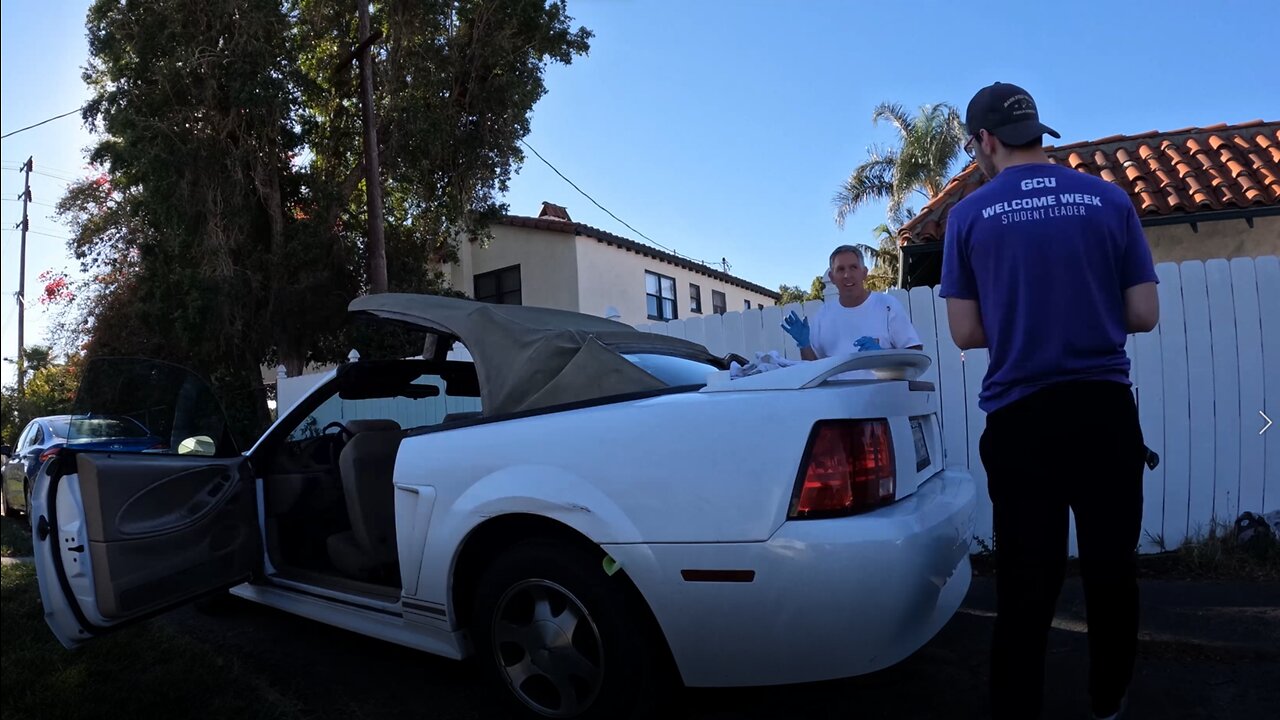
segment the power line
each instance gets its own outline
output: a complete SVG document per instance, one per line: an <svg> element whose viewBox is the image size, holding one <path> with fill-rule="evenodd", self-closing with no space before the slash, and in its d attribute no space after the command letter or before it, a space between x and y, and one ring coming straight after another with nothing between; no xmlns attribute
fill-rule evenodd
<svg viewBox="0 0 1280 720"><path fill-rule="evenodd" d="M41 236L64 241L70 241L70 238L54 235L36 230L27 230L28 234L40 235ZM3 232L16 232L20 231L20 228L0 228Z"/></svg>
<svg viewBox="0 0 1280 720"><path fill-rule="evenodd" d="M85 108L83 106L62 114L51 117L36 123L2 135L0 135L0 139L7 138L61 118L71 115L81 111Z"/></svg>
<svg viewBox="0 0 1280 720"><path fill-rule="evenodd" d="M29 204L41 206L53 209L56 209L56 205L32 200ZM2 197L0 201L9 202L20 202L23 200L20 198Z"/></svg>
<svg viewBox="0 0 1280 720"><path fill-rule="evenodd" d="M57 167L50 166L42 163L41 168L47 170L63 175L74 176L78 176L81 171L75 171ZM11 166L11 169L21 169L22 162L10 160L3 160L4 165L7 167Z"/></svg>
<svg viewBox="0 0 1280 720"><path fill-rule="evenodd" d="M40 169L33 169L32 173L69 182L80 180L81 176L69 171L63 171L55 168L43 167ZM21 167L10 166L6 165L3 169L22 171Z"/></svg>
<svg viewBox="0 0 1280 720"><path fill-rule="evenodd" d="M59 174L52 173L42 170L32 170L33 174L39 175L57 180L66 183L76 182L77 178L71 177L65 177Z"/></svg>
<svg viewBox="0 0 1280 720"><path fill-rule="evenodd" d="M614 219L654 245L672 254L693 262L709 266L721 263L713 263L683 255L653 240L606 208L578 186L523 139L519 141L544 163L582 195Z"/></svg>
<svg viewBox="0 0 1280 720"><path fill-rule="evenodd" d="M32 170L32 174L37 175L55 180L64 184L71 184L79 181L83 178L71 177L66 177L62 175L48 172L41 170ZM21 170L21 168L5 168L3 169L16 170Z"/></svg>

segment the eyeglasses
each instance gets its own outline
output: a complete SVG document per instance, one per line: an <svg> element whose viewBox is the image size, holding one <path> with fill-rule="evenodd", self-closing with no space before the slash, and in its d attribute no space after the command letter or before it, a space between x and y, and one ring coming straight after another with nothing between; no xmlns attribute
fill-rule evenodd
<svg viewBox="0 0 1280 720"><path fill-rule="evenodd" d="M980 129L977 132L970 136L963 146L963 149L970 159L974 159L976 156L978 145L981 141L981 135L984 131Z"/></svg>

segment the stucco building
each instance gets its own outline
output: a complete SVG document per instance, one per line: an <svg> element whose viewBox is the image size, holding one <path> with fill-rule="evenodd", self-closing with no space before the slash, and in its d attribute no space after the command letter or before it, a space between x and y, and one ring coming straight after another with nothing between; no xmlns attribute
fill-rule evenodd
<svg viewBox="0 0 1280 720"><path fill-rule="evenodd" d="M459 262L446 269L453 287L478 300L550 307L615 318L632 325L776 304L778 293L718 269L624 237L573 221L564 207L545 202L538 217L506 216L490 228L494 238L485 245L475 239L465 240L459 248Z"/></svg>

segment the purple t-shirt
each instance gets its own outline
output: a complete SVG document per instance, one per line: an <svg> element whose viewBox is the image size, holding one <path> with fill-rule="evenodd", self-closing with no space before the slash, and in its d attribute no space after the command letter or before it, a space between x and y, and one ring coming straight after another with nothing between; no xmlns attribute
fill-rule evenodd
<svg viewBox="0 0 1280 720"><path fill-rule="evenodd" d="M1125 353L1126 331L1124 291L1135 285L1157 281L1148 245L1131 201L1122 189L1104 180L1058 165L1036 163L1009 167L953 207L948 214L940 296L978 301L991 360L979 397L979 406L989 413L1052 383L1091 379L1129 383L1130 364Z"/></svg>

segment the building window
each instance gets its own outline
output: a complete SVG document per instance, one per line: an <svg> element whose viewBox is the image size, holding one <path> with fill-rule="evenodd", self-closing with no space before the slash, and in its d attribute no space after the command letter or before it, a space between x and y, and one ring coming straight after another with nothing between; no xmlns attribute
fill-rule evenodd
<svg viewBox="0 0 1280 720"><path fill-rule="evenodd" d="M751 308L751 303L749 299L744 299L744 303L743 310L744 312L750 310Z"/></svg>
<svg viewBox="0 0 1280 720"><path fill-rule="evenodd" d="M702 313L702 308L700 286L691 283L689 286L690 288L690 312L700 314Z"/></svg>
<svg viewBox="0 0 1280 720"><path fill-rule="evenodd" d="M726 314L727 308L727 303L725 294L722 292L713 290L712 293L713 313L721 315Z"/></svg>
<svg viewBox="0 0 1280 720"><path fill-rule="evenodd" d="M488 303L522 305L520 266L514 265L505 268L474 275L474 294L476 300Z"/></svg>
<svg viewBox="0 0 1280 720"><path fill-rule="evenodd" d="M647 311L648 319L665 321L677 319L676 295L674 278L647 271L645 275L646 285Z"/></svg>

